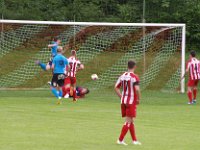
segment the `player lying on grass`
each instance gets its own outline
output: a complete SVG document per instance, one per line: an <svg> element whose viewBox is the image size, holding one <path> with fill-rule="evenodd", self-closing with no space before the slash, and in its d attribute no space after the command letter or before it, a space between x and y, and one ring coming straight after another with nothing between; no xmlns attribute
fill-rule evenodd
<svg viewBox="0 0 200 150"><path fill-rule="evenodd" d="M77 101L76 94L76 75L77 71L84 69L84 65L80 62L76 56L76 51L74 50L71 51L71 55L68 59L69 64L68 75L65 79L65 85L63 89L64 89L64 95L68 94L72 96L73 96L73 101Z"/></svg>
<svg viewBox="0 0 200 150"><path fill-rule="evenodd" d="M80 87L82 86L77 86L76 89L76 98L84 98L85 96L85 95L89 93L89 89L88 88ZM68 94L64 95L64 90L63 93L63 97L66 98L73 97L73 95L71 96Z"/></svg>
<svg viewBox="0 0 200 150"><path fill-rule="evenodd" d="M139 104L140 95L139 80L138 76L134 73L134 71L136 67L136 65L134 61L130 60L129 62L128 60L128 71L122 74L117 81L114 88L116 93L119 97L121 100L121 111L122 117L125 117L125 122L122 128L121 133L117 142L117 144L126 145L128 145L124 142L124 138L128 131L129 129L132 139L132 144L136 145L140 145L142 144L138 141L137 141L134 124L134 120L136 117L136 112L137 104ZM121 94L120 88L122 88L122 92Z"/></svg>
<svg viewBox="0 0 200 150"><path fill-rule="evenodd" d="M89 89L84 87L78 86L76 88L76 98L84 98L86 94L88 94L89 93ZM69 93L65 94L65 90L63 85L62 89L63 97L66 98L73 98L73 95L71 96L70 97ZM51 87L51 82L49 82L48 83Z"/></svg>
<svg viewBox="0 0 200 150"><path fill-rule="evenodd" d="M61 104L61 99L63 94L62 91L62 87L64 84L65 75L66 71L66 67L68 66L68 61L66 57L62 55L63 48L60 45L57 50L58 53L54 58L52 63L53 75L51 83L51 90L55 97L56 97L60 100L58 100L58 104Z"/></svg>
<svg viewBox="0 0 200 150"><path fill-rule="evenodd" d="M186 73L184 74L189 73L189 77L187 85L187 93L189 101L188 103L189 105L192 104L196 103L197 89L198 83L200 79L200 62L196 57L196 53L195 51L191 51L190 53L190 57L187 63L186 68ZM185 75L181 78L183 79L185 76Z"/></svg>
<svg viewBox="0 0 200 150"><path fill-rule="evenodd" d="M51 69L52 63L53 58L57 55L57 49L59 45L61 42L61 40L56 37L55 37L52 42L52 44L49 44L48 47L49 48L51 49L51 56L50 61L46 64L43 63L38 60L37 59L36 64L40 66L44 71L49 70Z"/></svg>

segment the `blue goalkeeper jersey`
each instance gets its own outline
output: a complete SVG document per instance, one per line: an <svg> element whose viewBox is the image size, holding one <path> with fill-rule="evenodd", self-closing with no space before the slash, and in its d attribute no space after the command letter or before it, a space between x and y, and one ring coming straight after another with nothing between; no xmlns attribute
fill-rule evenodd
<svg viewBox="0 0 200 150"><path fill-rule="evenodd" d="M54 64L54 68L53 73L56 74L61 74L65 73L66 69L67 64L68 66L68 61L66 57L61 54L57 54L54 58L52 64Z"/></svg>
<svg viewBox="0 0 200 150"><path fill-rule="evenodd" d="M57 54L58 43L54 41L51 43L55 46L51 47L51 53L54 58Z"/></svg>

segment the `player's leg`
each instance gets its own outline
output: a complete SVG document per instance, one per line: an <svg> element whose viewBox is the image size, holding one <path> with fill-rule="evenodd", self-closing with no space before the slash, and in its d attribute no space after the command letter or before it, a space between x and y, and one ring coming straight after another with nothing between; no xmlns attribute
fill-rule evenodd
<svg viewBox="0 0 200 150"><path fill-rule="evenodd" d="M129 130L131 135L131 137L133 142L136 141L137 141L135 130L135 127L133 117L130 122Z"/></svg>
<svg viewBox="0 0 200 150"><path fill-rule="evenodd" d="M70 84L65 84L67 85L64 85L62 89L63 93L63 97L65 98L69 98L70 86Z"/></svg>
<svg viewBox="0 0 200 150"><path fill-rule="evenodd" d="M128 117L126 117L126 122L130 123L129 124L129 130L131 135L132 141L133 144L136 145L140 145L142 144L138 141L137 141L135 129L134 120L136 117L136 109L137 109L136 105L131 104L133 105L128 105L128 108L126 113Z"/></svg>
<svg viewBox="0 0 200 150"><path fill-rule="evenodd" d="M48 62L46 65L46 68L44 69L49 70L51 69L51 66Z"/></svg>
<svg viewBox="0 0 200 150"><path fill-rule="evenodd" d="M63 97L65 98L69 98L70 87L71 85L70 79L68 76L66 79L65 77L64 84L64 85L62 89L63 93Z"/></svg>
<svg viewBox="0 0 200 150"><path fill-rule="evenodd" d="M50 70L52 68L52 64L53 56L52 59L51 57L49 61L46 65L46 70Z"/></svg>
<svg viewBox="0 0 200 150"><path fill-rule="evenodd" d="M75 77L71 77L71 85L70 94L72 97L72 91L73 93L73 101L77 101L76 94L76 78Z"/></svg>
<svg viewBox="0 0 200 150"><path fill-rule="evenodd" d="M132 118L130 123L129 130L131 135L132 141L133 144L136 145L141 145L141 143L137 140L136 135L134 122L134 118Z"/></svg>
<svg viewBox="0 0 200 150"><path fill-rule="evenodd" d="M35 62L35 63L41 67L44 71L50 70L52 65L52 57L49 62L46 64L43 63L38 60Z"/></svg>
<svg viewBox="0 0 200 150"><path fill-rule="evenodd" d="M51 85L50 90L51 88L51 91L56 98L59 98L59 96L58 92L56 88L57 88L57 76L55 73L52 78Z"/></svg>
<svg viewBox="0 0 200 150"><path fill-rule="evenodd" d="M43 63L38 60L34 63L40 66L45 72L46 70L46 64Z"/></svg>
<svg viewBox="0 0 200 150"><path fill-rule="evenodd" d="M188 100L189 100L188 104L192 104L192 98L193 100L192 95L192 93L193 87L188 86L187 91Z"/></svg>
<svg viewBox="0 0 200 150"><path fill-rule="evenodd" d="M189 100L188 104L192 104L192 89L193 91L194 81L193 80L189 80L188 83L187 87L188 85L187 89L187 93L188 99Z"/></svg>
<svg viewBox="0 0 200 150"><path fill-rule="evenodd" d="M77 101L76 90L76 84L74 83L75 84L71 84L70 91L70 96L73 96L73 101Z"/></svg>
<svg viewBox="0 0 200 150"><path fill-rule="evenodd" d="M76 84L77 83L73 84L73 101L77 101L76 90Z"/></svg>
<svg viewBox="0 0 200 150"><path fill-rule="evenodd" d="M58 82L57 80L58 88L58 93L59 99L57 103L60 104L62 103L61 99L63 95L62 88L64 85L64 81L65 75L63 74L59 74L58 77Z"/></svg>
<svg viewBox="0 0 200 150"><path fill-rule="evenodd" d="M126 122L129 122L130 126L129 124L129 130L131 135L132 141L133 144L137 145L141 145L142 144L138 141L137 140L135 130L134 120L136 117L136 109L137 109L136 105L129 105L129 108L127 113L129 117L127 118L125 119L127 119Z"/></svg>
<svg viewBox="0 0 200 150"><path fill-rule="evenodd" d="M126 135L129 129L130 124L127 122L127 117L124 124L122 127L121 132L119 138L117 142L117 144L125 145L129 145L124 142L124 138ZM125 104L121 104L121 111L122 117L126 117L126 105Z"/></svg>
<svg viewBox="0 0 200 150"><path fill-rule="evenodd" d="M60 98L61 98L63 94L62 89L62 87L58 87L58 93Z"/></svg>
<svg viewBox="0 0 200 150"><path fill-rule="evenodd" d="M197 92L198 80L197 81L196 79L195 84L193 88L193 98L192 102L195 103L196 103Z"/></svg>

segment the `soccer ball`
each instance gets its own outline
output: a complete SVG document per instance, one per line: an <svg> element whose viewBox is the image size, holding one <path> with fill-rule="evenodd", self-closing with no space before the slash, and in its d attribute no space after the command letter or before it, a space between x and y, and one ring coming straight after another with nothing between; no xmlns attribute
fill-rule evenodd
<svg viewBox="0 0 200 150"><path fill-rule="evenodd" d="M98 78L97 74L92 74L91 77L92 80L97 80Z"/></svg>

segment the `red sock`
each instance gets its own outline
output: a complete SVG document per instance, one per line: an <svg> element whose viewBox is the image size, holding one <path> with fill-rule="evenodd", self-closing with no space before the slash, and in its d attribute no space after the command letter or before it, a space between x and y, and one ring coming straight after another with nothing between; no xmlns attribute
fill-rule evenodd
<svg viewBox="0 0 200 150"><path fill-rule="evenodd" d="M125 123L122 128L121 133L119 139L120 141L124 141L123 140L125 136L128 131L129 127L128 123Z"/></svg>
<svg viewBox="0 0 200 150"><path fill-rule="evenodd" d="M69 94L70 92L70 87L67 87L66 90L66 94Z"/></svg>
<svg viewBox="0 0 200 150"><path fill-rule="evenodd" d="M76 88L73 92L73 99L76 99Z"/></svg>
<svg viewBox="0 0 200 150"><path fill-rule="evenodd" d="M69 94L70 88L68 87L62 87L63 94L63 98L66 94Z"/></svg>
<svg viewBox="0 0 200 150"><path fill-rule="evenodd" d="M187 93L189 100L189 102L192 102L192 92L191 91Z"/></svg>
<svg viewBox="0 0 200 150"><path fill-rule="evenodd" d="M193 89L193 99L196 100L197 90L198 89Z"/></svg>
<svg viewBox="0 0 200 150"><path fill-rule="evenodd" d="M63 97L66 95L66 91L64 86L62 87Z"/></svg>
<svg viewBox="0 0 200 150"><path fill-rule="evenodd" d="M136 135L135 132L135 128L133 123L131 123L129 129L132 139L132 141L137 141Z"/></svg>

